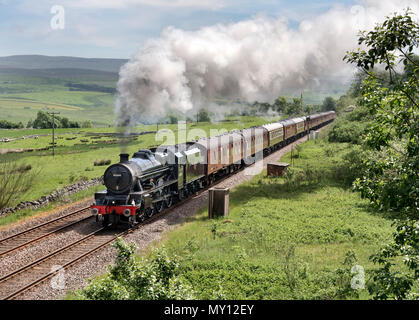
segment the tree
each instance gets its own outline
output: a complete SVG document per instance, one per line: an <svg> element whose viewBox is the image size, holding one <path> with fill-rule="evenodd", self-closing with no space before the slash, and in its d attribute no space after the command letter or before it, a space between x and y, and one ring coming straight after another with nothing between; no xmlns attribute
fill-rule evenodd
<svg viewBox="0 0 419 320"><path fill-rule="evenodd" d="M61 124L62 128L70 128L70 122L68 118L64 117L61 120Z"/></svg>
<svg viewBox="0 0 419 320"><path fill-rule="evenodd" d="M91 121L87 120L82 123L82 128L92 128L92 124Z"/></svg>
<svg viewBox="0 0 419 320"><path fill-rule="evenodd" d="M315 112L320 110L321 109L319 105L308 104L303 107L303 112L306 114L311 114Z"/></svg>
<svg viewBox="0 0 419 320"><path fill-rule="evenodd" d="M367 75L363 70L358 70L355 74L350 87L349 91L352 97L359 97L362 85L364 80L366 79Z"/></svg>
<svg viewBox="0 0 419 320"><path fill-rule="evenodd" d="M286 114L289 115L293 115L301 113L303 111L302 108L302 102L301 98L293 98L293 100L292 102L287 104Z"/></svg>
<svg viewBox="0 0 419 320"><path fill-rule="evenodd" d="M285 113L287 108L287 101L286 97L282 96L279 96L275 101L273 106L274 110L280 113Z"/></svg>
<svg viewBox="0 0 419 320"><path fill-rule="evenodd" d="M69 127L72 128L80 128L80 124L76 121L70 121L69 123Z"/></svg>
<svg viewBox="0 0 419 320"><path fill-rule="evenodd" d="M334 98L329 96L324 99L322 106L322 111L336 111L336 100L335 102Z"/></svg>
<svg viewBox="0 0 419 320"><path fill-rule="evenodd" d="M210 122L210 116L207 110L205 109L200 109L198 113L198 122Z"/></svg>
<svg viewBox="0 0 419 320"><path fill-rule="evenodd" d="M270 104L265 102L266 103L260 103L259 106L259 111L263 113L264 113L268 112L271 107L271 105Z"/></svg>
<svg viewBox="0 0 419 320"><path fill-rule="evenodd" d="M22 128L24 127L22 122L16 123L11 122L6 120L0 120L0 128L7 129L17 129Z"/></svg>
<svg viewBox="0 0 419 320"><path fill-rule="evenodd" d="M418 205L419 177L419 133L418 108L419 83L417 77L419 66L412 53L418 48L419 38L419 25L412 20L410 9L403 14L395 14L376 26L373 31L360 33L359 44L365 45L367 49L347 53L343 59L356 65L367 75L361 87L359 104L367 109L373 120L367 131L365 145L372 150L372 155L364 161L365 172L362 177L356 180L355 185L363 197L367 198L379 209L400 212L401 218L395 222L396 226L392 241L370 258L381 267L374 272L373 282L369 287L370 292L378 299L396 298L401 299L412 296L411 289L419 278L419 243L418 239L419 219ZM408 272L394 271L394 261L401 258L407 267ZM373 70L376 64L384 65L389 82ZM403 75L399 74L396 68L401 64L406 68ZM406 73L407 68L412 71Z"/></svg>
<svg viewBox="0 0 419 320"><path fill-rule="evenodd" d="M34 120L32 124L33 128L47 129L52 128L52 126L53 120L51 115L46 112L42 111L38 111L36 119ZM62 118L58 116L54 117L55 124L55 128L80 128L80 124L76 121L70 121L68 118L64 117ZM86 121L81 125L87 128L93 127L90 121Z"/></svg>
<svg viewBox="0 0 419 320"><path fill-rule="evenodd" d="M169 123L172 124L176 124L178 123L178 119L175 115L171 114L167 117L169 118Z"/></svg>
<svg viewBox="0 0 419 320"><path fill-rule="evenodd" d="M355 104L356 104L356 100L352 95L351 93L340 96L339 98L336 102L336 111L338 114L342 114L342 113L347 111L349 106L353 106L348 110L351 110L353 109Z"/></svg>
<svg viewBox="0 0 419 320"><path fill-rule="evenodd" d="M33 127L41 129L52 128L52 120L48 114L46 112L42 111L38 111L37 116L33 123Z"/></svg>

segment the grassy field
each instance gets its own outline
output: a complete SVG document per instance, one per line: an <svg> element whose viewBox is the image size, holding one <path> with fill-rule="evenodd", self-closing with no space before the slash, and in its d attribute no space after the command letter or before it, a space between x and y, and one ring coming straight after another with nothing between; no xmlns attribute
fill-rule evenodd
<svg viewBox="0 0 419 320"><path fill-rule="evenodd" d="M109 92L115 92L118 79L118 69L126 60L92 59L88 60L69 57L58 58L37 56L16 57L0 58L0 87L0 119L27 124L28 120L34 120L39 110L52 111L57 111L72 120L81 121L89 120L97 127L106 127L114 125L114 113L115 95ZM304 92L304 104L321 104L324 98L331 95L337 98L346 91L347 86L332 82L326 89L309 90ZM230 107L238 105L232 101L214 97L214 102L220 103ZM297 96L299 97L301 92L285 92L281 94L291 99ZM79 85L90 85L89 91L79 90ZM76 85L70 91L70 84Z"/></svg>
<svg viewBox="0 0 419 320"><path fill-rule="evenodd" d="M110 93L87 91L70 91L66 85L71 79L55 79L31 76L26 77L18 75L5 75L0 73L0 118L14 122L22 121L25 125L30 120L34 120L39 110L60 112L60 116L64 116L77 121L90 120L96 126L108 126L113 124L114 118L113 107L114 109L114 95ZM83 80L76 83L92 83L111 88L115 88L116 80L105 80L97 79L94 81L89 81Z"/></svg>
<svg viewBox="0 0 419 320"><path fill-rule="evenodd" d="M164 245L169 252L180 257L182 274L192 286L199 299L225 298L230 299L322 299L371 298L366 290L348 290L348 281L351 277L350 268L355 264L363 266L368 282L368 271L373 267L368 257L391 237L391 216L377 213L369 207L368 203L341 181L337 168L341 168L343 158L353 147L348 144L331 144L321 140L307 142L302 145L290 174L283 178L267 177L265 172L248 183L243 184L230 191L230 216L226 219L207 220L207 208L203 208L195 217L165 236L163 241L155 246ZM289 153L280 160L291 163ZM352 254L357 257L351 260L343 261Z"/></svg>
<svg viewBox="0 0 419 320"><path fill-rule="evenodd" d="M30 152L0 154L0 161L16 161L18 165L31 165L31 171L37 175L34 184L25 195L15 198L12 204L13 206L21 201L29 201L37 199L52 192L53 190L58 189L75 182L101 176L107 166L94 166L94 161L110 159L113 164L119 161L119 155L122 151L132 154L139 149L162 144L169 144L165 137L160 141L156 141L156 134L147 134L139 136L134 141L126 142L102 134L116 132L117 128L90 128L88 129L57 129L55 157L52 156L52 150L35 151L36 149L50 146L51 140L51 130L0 130L0 138L6 137L16 139L9 142L0 142L0 150L11 149L35 149ZM176 142L186 140L190 141L195 138L194 132L198 129L207 135L219 134L213 129L229 131L235 129L239 129L277 120L279 118L240 117L227 122L215 123L188 123L184 135L178 135L178 125L158 125L162 135L172 132ZM156 125L132 128L132 132L153 131L157 129ZM29 135L41 135L37 138L22 138ZM169 129L172 131L164 131Z"/></svg>

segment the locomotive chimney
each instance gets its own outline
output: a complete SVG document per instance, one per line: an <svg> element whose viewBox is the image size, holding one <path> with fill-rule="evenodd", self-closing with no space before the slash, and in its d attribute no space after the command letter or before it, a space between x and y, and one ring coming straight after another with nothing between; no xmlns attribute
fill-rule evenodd
<svg viewBox="0 0 419 320"><path fill-rule="evenodd" d="M129 156L129 154L123 153L121 153L120 156L120 162L128 162Z"/></svg>

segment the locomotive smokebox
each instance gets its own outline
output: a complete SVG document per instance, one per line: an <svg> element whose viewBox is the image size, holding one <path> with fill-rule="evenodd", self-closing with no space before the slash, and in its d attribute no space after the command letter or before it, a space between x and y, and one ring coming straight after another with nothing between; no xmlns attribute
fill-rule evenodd
<svg viewBox="0 0 419 320"><path fill-rule="evenodd" d="M120 162L128 162L129 158L129 154L123 153L121 153L120 156Z"/></svg>

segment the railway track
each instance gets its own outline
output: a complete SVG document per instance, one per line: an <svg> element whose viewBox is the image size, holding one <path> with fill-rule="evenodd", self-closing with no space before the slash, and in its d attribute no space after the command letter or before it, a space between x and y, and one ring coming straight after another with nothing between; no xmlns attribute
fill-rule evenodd
<svg viewBox="0 0 419 320"><path fill-rule="evenodd" d="M247 168L243 167L232 174L225 176L218 180L213 184L204 188L193 195L176 203L168 208L137 225L120 233L116 233L101 227L89 234L77 240L18 269L0 278L0 300L12 300L56 275L60 270L68 268L84 258L113 242L118 237L122 237L158 219L170 211L205 192L210 188L217 185L233 175ZM28 240L22 244L17 245L9 251L18 249L26 245L39 240L51 234L68 227L73 224L67 224ZM55 221L59 221L60 217L56 219L7 238L0 240L0 245L5 241L13 239L13 237L20 237L37 229L49 226ZM68 217L79 212L89 210L85 208L72 213L62 218ZM53 268L59 265L59 269Z"/></svg>
<svg viewBox="0 0 419 320"><path fill-rule="evenodd" d="M5 300L12 299L56 274L59 270L53 270L54 266L58 266L61 268L66 268L77 261L115 239L114 235L105 235L102 227L78 240L71 243L64 247L57 250L10 273L0 278L0 299Z"/></svg>
<svg viewBox="0 0 419 320"><path fill-rule="evenodd" d="M92 218L88 207L86 207L68 214L46 222L15 234L2 239L0 239L0 257L4 256L24 247L46 238L54 234L77 224L81 222Z"/></svg>
<svg viewBox="0 0 419 320"><path fill-rule="evenodd" d="M24 293L51 278L61 270L68 268L79 261L111 243L119 237L122 237L158 219L170 211L208 190L211 187L215 186L231 176L231 174L220 179L214 184L203 189L191 196L174 204L141 223L120 233L116 233L101 227L89 234L63 247L28 264L0 278L0 300L13 300ZM32 228L21 232L24 233L31 230ZM237 173L245 168L243 168L234 173ZM27 243L26 244L35 242L35 240ZM14 250L18 250L17 246ZM69 227L69 225L63 227Z"/></svg>

